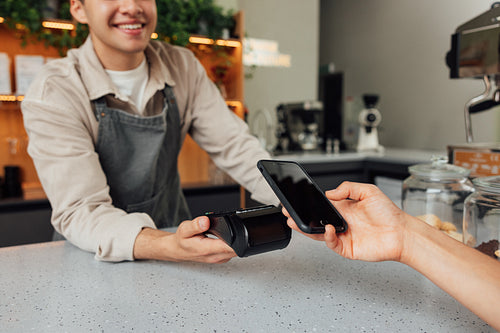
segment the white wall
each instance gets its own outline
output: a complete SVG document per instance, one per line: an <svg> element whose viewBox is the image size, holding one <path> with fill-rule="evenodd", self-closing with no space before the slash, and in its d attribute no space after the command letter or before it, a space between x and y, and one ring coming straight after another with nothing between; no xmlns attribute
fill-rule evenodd
<svg viewBox="0 0 500 333"><path fill-rule="evenodd" d="M245 16L245 32L247 37L274 40L278 42L280 53L291 55L292 68L281 68L259 67L255 69L246 69L247 73L251 74L251 78L245 80L245 103L249 111L249 122L261 130L254 128L254 132L262 134L267 131L268 140L275 141L274 135L276 118L276 106L281 103L317 99L317 76L319 64L319 12L320 0L215 0L215 2L226 10L231 9L235 11L242 10ZM254 121L256 112L264 109L269 111L274 120L271 128L263 129L267 126L262 122L263 118L257 117L258 121Z"/></svg>
<svg viewBox="0 0 500 333"><path fill-rule="evenodd" d="M239 9L245 12L245 28L247 37L267 39L278 41L280 53L291 55L292 66L288 68L280 68L258 67L253 74L253 78L245 80L245 102L251 113L260 109L266 109L274 111L278 103L317 99L317 75L319 63L319 0L239 0Z"/></svg>
<svg viewBox="0 0 500 333"><path fill-rule="evenodd" d="M220 6L226 10L230 10L230 9L236 12L238 9L238 0L216 0L214 1L216 5Z"/></svg>
<svg viewBox="0 0 500 333"><path fill-rule="evenodd" d="M381 97L379 108L383 116L380 140L384 146L445 150L447 144L466 142L463 112L465 103L471 98L483 92L482 81L469 79L451 80L445 61L445 56L450 46L450 36L458 26L490 8L492 0L374 0L370 1L356 0L321 0L320 64L334 62L337 69L345 72L345 95L358 96L364 93L378 93ZM498 118L496 110L472 117L475 141L495 141Z"/></svg>

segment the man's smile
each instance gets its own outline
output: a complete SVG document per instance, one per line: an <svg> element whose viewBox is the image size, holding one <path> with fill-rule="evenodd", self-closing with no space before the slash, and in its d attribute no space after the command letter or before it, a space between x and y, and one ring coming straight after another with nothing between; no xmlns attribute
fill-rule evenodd
<svg viewBox="0 0 500 333"><path fill-rule="evenodd" d="M121 29L132 30L140 29L145 25L138 23L136 24L120 24L116 26Z"/></svg>

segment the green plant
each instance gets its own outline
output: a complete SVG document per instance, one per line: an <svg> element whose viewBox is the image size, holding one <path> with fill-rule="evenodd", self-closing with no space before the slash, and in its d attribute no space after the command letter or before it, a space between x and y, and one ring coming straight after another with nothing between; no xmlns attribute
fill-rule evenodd
<svg viewBox="0 0 500 333"><path fill-rule="evenodd" d="M75 31L71 32L66 30L56 31L44 28L42 25L43 18L41 13L46 9L46 2L37 0L5 0L0 3L0 16L5 18L5 22L9 28L21 31L20 36L22 45L26 45L30 41L43 41L47 47L51 46L56 48L62 57L66 53L68 49L81 45L88 34L88 30L86 25L77 24ZM69 11L69 3L66 2L60 6L59 17L63 19L71 19L71 15Z"/></svg>
<svg viewBox="0 0 500 333"><path fill-rule="evenodd" d="M215 4L213 0L157 0L158 22L156 30L160 39L179 45L187 46L190 34L202 34L214 38L220 38L224 29L232 30L235 24L232 11L225 13L223 9ZM0 16L5 18L5 21L9 28L19 30L20 24L23 28L20 35L23 46L30 40L39 41L44 41L45 45L55 47L62 56L71 48L81 46L88 34L88 29L87 25L77 24L75 31L56 31L44 28L41 23L43 19L42 14L47 5L45 0L1 0L0 5ZM60 6L58 16L62 19L71 20L68 1L63 1Z"/></svg>
<svg viewBox="0 0 500 333"><path fill-rule="evenodd" d="M232 10L225 13L223 9L215 4L213 0L157 0L158 21L157 26L157 30L159 37L177 45L187 45L190 34L195 34L206 35L211 38L221 38L223 29L233 30L235 24Z"/></svg>
<svg viewBox="0 0 500 333"><path fill-rule="evenodd" d="M45 7L45 3L35 0L5 0L0 3L0 16L4 17L8 26L15 29L17 24L21 24L29 31L37 31L41 29L41 14Z"/></svg>

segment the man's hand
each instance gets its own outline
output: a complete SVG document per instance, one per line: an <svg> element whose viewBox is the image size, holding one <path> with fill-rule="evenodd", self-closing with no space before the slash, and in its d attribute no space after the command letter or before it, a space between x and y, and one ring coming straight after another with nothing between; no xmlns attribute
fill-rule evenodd
<svg viewBox="0 0 500 333"><path fill-rule="evenodd" d="M144 228L137 237L134 247L134 259L151 259L171 261L177 262L188 261L208 263L224 263L236 256L235 252L222 240L210 238L202 234L209 229L210 225L208 217L202 216L190 221L185 221L181 223L175 233L171 233L159 230L148 228Z"/></svg>

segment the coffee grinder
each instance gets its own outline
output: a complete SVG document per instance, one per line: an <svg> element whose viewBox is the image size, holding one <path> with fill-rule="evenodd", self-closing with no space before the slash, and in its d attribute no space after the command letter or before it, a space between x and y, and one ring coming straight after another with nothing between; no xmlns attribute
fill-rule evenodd
<svg viewBox="0 0 500 333"><path fill-rule="evenodd" d="M365 108L360 113L358 119L360 126L357 149L358 152L363 152L372 151L381 152L385 149L379 144L377 127L378 127L382 119L381 113L376 107L379 99L379 95L369 94L365 94L363 97Z"/></svg>

